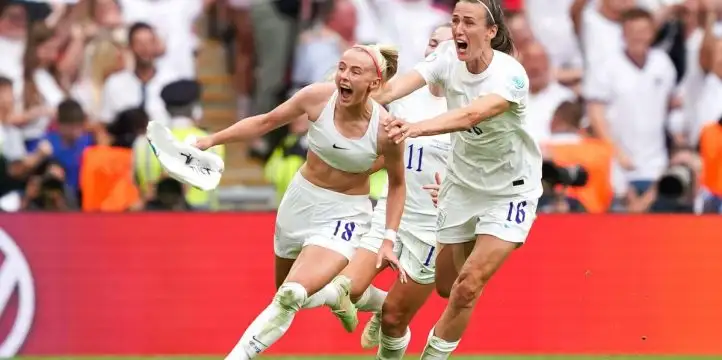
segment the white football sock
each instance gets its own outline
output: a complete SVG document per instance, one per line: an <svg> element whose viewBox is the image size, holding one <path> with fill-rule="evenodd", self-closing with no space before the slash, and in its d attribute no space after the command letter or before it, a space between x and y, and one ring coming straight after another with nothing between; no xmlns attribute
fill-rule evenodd
<svg viewBox="0 0 722 360"><path fill-rule="evenodd" d="M239 341L225 360L244 360L253 359L279 339L289 328L296 312L300 309L302 304L306 301L306 291L304 287L297 283L284 283L278 290L271 303L253 322L247 329Z"/></svg>
<svg viewBox="0 0 722 360"><path fill-rule="evenodd" d="M381 329L381 333L379 347L376 358L378 360L400 360L402 359L411 340L411 332L409 328L407 328L406 333L401 338L397 338L385 335Z"/></svg>
<svg viewBox="0 0 722 360"><path fill-rule="evenodd" d="M340 294L338 290L334 283L329 283L316 293L307 298L306 302L303 305L303 309L314 308L324 305L331 306L337 306Z"/></svg>
<svg viewBox="0 0 722 360"><path fill-rule="evenodd" d="M359 299L359 300L355 302L355 305L358 310L368 312L380 312L382 308L385 299L387 295L387 292L379 289L372 285L367 288Z"/></svg>
<svg viewBox="0 0 722 360"><path fill-rule="evenodd" d="M459 341L451 342L442 339L434 335L434 328L432 328L426 345L420 359L423 360L444 360L448 359L451 353L455 350L459 343Z"/></svg>

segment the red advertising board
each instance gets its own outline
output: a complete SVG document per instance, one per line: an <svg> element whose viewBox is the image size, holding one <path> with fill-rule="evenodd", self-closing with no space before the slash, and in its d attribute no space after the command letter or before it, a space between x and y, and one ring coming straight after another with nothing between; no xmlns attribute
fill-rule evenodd
<svg viewBox="0 0 722 360"><path fill-rule="evenodd" d="M0 357L15 347L22 355L147 354L223 354L230 350L254 316L266 306L274 292L272 240L274 213L185 214L170 214L0 215L0 345ZM722 217L648 216L568 216L540 216L526 245L515 253L487 287L459 349L459 353L722 354L722 289ZM269 352L280 354L349 353L361 353L358 333L347 335L328 309L302 310L288 333ZM411 352L419 352L445 301L435 296L413 322ZM393 274L385 274L380 285L388 284Z"/></svg>

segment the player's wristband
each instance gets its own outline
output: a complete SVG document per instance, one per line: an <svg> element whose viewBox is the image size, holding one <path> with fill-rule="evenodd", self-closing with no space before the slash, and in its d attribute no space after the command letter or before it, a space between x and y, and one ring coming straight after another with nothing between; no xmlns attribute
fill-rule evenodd
<svg viewBox="0 0 722 360"><path fill-rule="evenodd" d="M395 230L391 229L386 229L384 235L384 239L386 239L390 240L395 243L397 239L397 233Z"/></svg>

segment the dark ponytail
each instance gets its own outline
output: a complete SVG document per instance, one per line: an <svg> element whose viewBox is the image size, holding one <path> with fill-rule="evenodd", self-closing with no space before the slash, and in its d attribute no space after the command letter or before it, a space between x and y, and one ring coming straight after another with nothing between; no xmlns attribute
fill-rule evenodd
<svg viewBox="0 0 722 360"><path fill-rule="evenodd" d="M513 56L514 50L514 44L509 30L506 24L503 10L497 0L480 0L485 2L494 18L492 20L487 12L487 24L495 24L497 27L497 34L491 41L491 45L492 49L508 54Z"/></svg>

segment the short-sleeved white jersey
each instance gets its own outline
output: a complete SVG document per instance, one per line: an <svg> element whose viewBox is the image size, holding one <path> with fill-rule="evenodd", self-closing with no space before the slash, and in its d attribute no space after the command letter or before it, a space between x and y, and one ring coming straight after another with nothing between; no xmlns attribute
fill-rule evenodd
<svg viewBox="0 0 722 360"><path fill-rule="evenodd" d="M410 138L405 141L406 193L406 199L404 211L401 221L401 227L410 232L423 241L427 241L430 245L434 245L436 240L433 234L436 230L437 218L437 210L428 191L423 189L424 185L434 184L437 171L444 178L450 147L450 137L448 133L434 136L426 137ZM389 113L410 122L418 122L443 113L447 111L447 105L444 98L434 96L426 86L409 95L389 104ZM385 209L388 190L387 184L377 205L377 209ZM432 236L426 235L430 231Z"/></svg>
<svg viewBox="0 0 722 360"><path fill-rule="evenodd" d="M508 111L481 122L471 129L451 134L452 153L448 162L447 175L445 180L493 196L506 196L538 191L541 196L541 179L542 155L538 145L525 128L525 117L529 94L529 82L526 72L520 63L513 57L495 50L491 63L485 71L479 74L473 74L468 71L465 64L457 58L455 44L450 40L440 44L434 52L415 68L429 84L441 84L444 88L449 110L465 107L475 100L486 95L495 94L509 101L512 105Z"/></svg>

